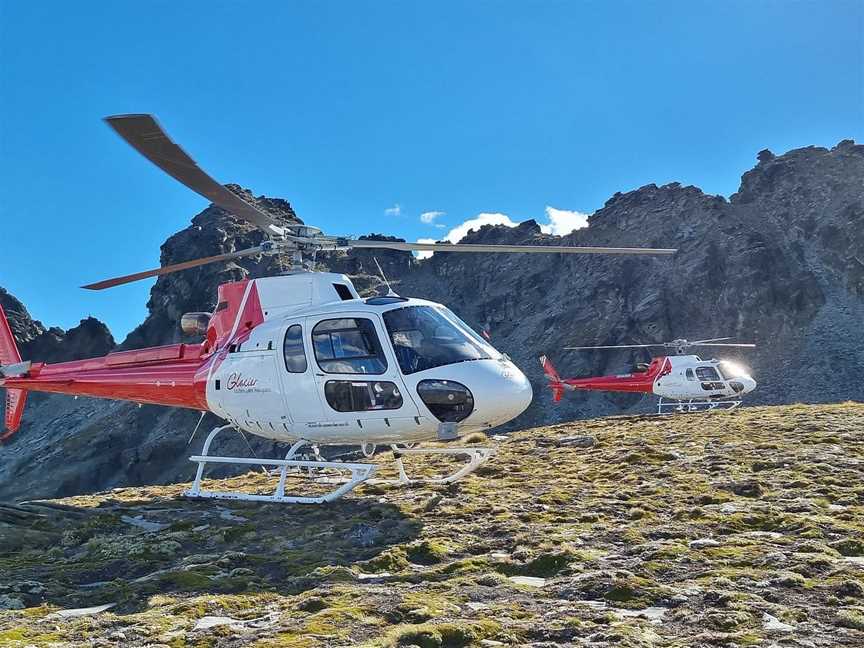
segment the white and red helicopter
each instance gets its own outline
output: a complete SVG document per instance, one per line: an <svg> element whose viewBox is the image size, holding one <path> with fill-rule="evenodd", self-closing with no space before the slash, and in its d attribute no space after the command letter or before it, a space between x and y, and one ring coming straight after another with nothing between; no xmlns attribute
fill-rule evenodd
<svg viewBox="0 0 864 648"><path fill-rule="evenodd" d="M409 243L333 237L305 224L285 224L212 179L169 138L152 115L122 115L106 118L107 123L134 148L166 173L222 208L262 229L267 237L259 246L163 267L83 286L96 290L203 265L257 255L291 253L294 268L284 275L220 284L214 313L187 313L180 322L184 333L203 335L203 342L114 352L99 358L53 364L22 362L6 318L0 308L0 386L6 388L5 441L19 428L28 391L50 392L172 406L214 413L227 422L209 433L201 455L190 457L199 467L188 496L318 504L338 498L372 476L375 464L325 461L317 451L320 444L358 445L368 458L380 444L393 449L401 481L408 482L401 456L419 454L444 454L468 459L457 472L439 481L451 482L474 470L491 456L492 448L464 447L414 448L414 443L453 439L474 431L485 431L514 419L530 405L533 392L527 378L513 363L442 304L394 295L362 299L346 275L308 271L302 253L367 248L444 252L587 253L670 255L675 249ZM204 491L201 485L205 464L215 462L278 467L279 481L272 494ZM281 460L208 455L213 438L228 428L293 444ZM338 470L343 476L336 489L323 495L292 496L285 493L287 475L319 473ZM313 450L311 457L297 453L308 444Z"/></svg>
<svg viewBox="0 0 864 648"><path fill-rule="evenodd" d="M655 357L648 363L640 363L632 373L594 377L562 379L548 358L544 354L540 359L555 401L560 401L565 390L586 390L653 394L659 396L657 413L687 412L717 409L733 409L740 405L742 396L753 391L757 384L745 368L731 361L713 359L707 360L685 353L691 347L755 348L753 343L727 343L728 337L693 341L678 339L670 342L651 344L563 347L566 350L609 350L663 348L671 350L674 354Z"/></svg>

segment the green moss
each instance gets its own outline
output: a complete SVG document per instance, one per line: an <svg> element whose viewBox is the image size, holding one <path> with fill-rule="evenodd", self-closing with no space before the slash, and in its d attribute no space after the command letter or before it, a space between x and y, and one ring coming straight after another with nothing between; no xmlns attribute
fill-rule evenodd
<svg viewBox="0 0 864 648"><path fill-rule="evenodd" d="M0 633L0 641L12 642L13 641L24 641L26 638L25 632L20 629L12 629Z"/></svg>
<svg viewBox="0 0 864 648"><path fill-rule="evenodd" d="M40 606L26 608L20 612L25 616L34 619L42 618L56 610L52 607L44 604Z"/></svg>
<svg viewBox="0 0 864 648"><path fill-rule="evenodd" d="M524 575L548 578L557 574L566 568L577 557L571 549L564 549L566 550L554 551L537 556L527 563L521 571Z"/></svg>
<svg viewBox="0 0 864 648"><path fill-rule="evenodd" d="M195 571L170 571L159 576L159 581L172 587L190 591L201 590L210 587L213 581L208 577Z"/></svg>
<svg viewBox="0 0 864 648"><path fill-rule="evenodd" d="M835 625L858 630L864 630L864 614L854 610L842 610L836 614Z"/></svg>
<svg viewBox="0 0 864 648"><path fill-rule="evenodd" d="M864 540L853 538L845 538L831 544L831 548L832 548L844 556L851 557L861 556L864 555Z"/></svg>
<svg viewBox="0 0 864 648"><path fill-rule="evenodd" d="M406 549L406 556L409 562L422 565L431 565L440 563L447 557L449 550L447 545L439 541L431 540L425 540L409 545Z"/></svg>
<svg viewBox="0 0 864 648"><path fill-rule="evenodd" d="M382 640L374 641L367 645L383 648L393 648L397 646L417 645L423 648L457 648L471 645L483 639L496 635L501 629L499 623L489 620L473 622L408 625L397 627L386 635Z"/></svg>
<svg viewBox="0 0 864 648"><path fill-rule="evenodd" d="M32 646L40 647L45 646L55 645L63 641L63 637L55 633L44 633L29 629L19 629L0 631L0 645L4 648L24 648Z"/></svg>
<svg viewBox="0 0 864 648"><path fill-rule="evenodd" d="M405 547L394 547L383 552L374 558L358 563L358 567L363 571L367 573L376 573L383 572L394 573L402 571L410 566Z"/></svg>
<svg viewBox="0 0 864 648"><path fill-rule="evenodd" d="M296 607L296 609L312 613L318 612L328 607L326 601L320 597L316 596L310 596L299 601Z"/></svg>
<svg viewBox="0 0 864 648"><path fill-rule="evenodd" d="M410 592L403 596L402 600L397 609L405 619L414 623L422 622L441 617L448 613L458 613L459 609L456 604L461 602L461 598L457 598L449 591L443 594L427 590L420 592Z"/></svg>
<svg viewBox="0 0 864 648"><path fill-rule="evenodd" d="M248 535L256 533L256 528L254 524L239 524L226 528L222 533L225 543L232 543L237 541Z"/></svg>

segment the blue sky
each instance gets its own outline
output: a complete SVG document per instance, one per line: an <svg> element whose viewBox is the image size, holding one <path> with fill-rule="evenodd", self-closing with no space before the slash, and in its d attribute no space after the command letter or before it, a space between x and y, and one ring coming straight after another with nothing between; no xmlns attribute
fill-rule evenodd
<svg viewBox="0 0 864 648"><path fill-rule="evenodd" d="M154 112L171 135L220 181L241 183L257 193L288 198L304 220L339 234L390 233L410 239L437 238L481 213L503 213L513 220L549 221L545 208L591 213L616 191L673 181L699 185L707 192L729 195L763 147L778 152L810 144L830 146L847 137L864 140L864 4L858 1L520 2L196 2L31 2L0 0L0 219L3 243L0 283L23 300L37 319L66 328L91 314L107 322L119 340L145 317L149 281L93 295L76 287L85 282L158 265L159 245L206 206L206 201L155 170L99 121L103 115L132 112Z"/></svg>

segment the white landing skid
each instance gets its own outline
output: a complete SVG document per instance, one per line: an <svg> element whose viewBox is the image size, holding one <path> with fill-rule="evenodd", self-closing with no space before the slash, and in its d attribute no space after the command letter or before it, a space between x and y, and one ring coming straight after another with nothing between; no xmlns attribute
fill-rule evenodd
<svg viewBox="0 0 864 648"><path fill-rule="evenodd" d="M658 403L657 414L662 414L710 411L714 410L723 411L730 411L735 409L741 404L741 400L689 400L685 401L677 400L663 400L661 397Z"/></svg>
<svg viewBox="0 0 864 648"><path fill-rule="evenodd" d="M424 483L437 484L450 484L473 472L495 454L494 448L483 447L473 448L460 447L452 448L406 448L395 445L391 445L399 475L398 479L390 482L401 485ZM467 462L455 472L446 477L430 479L410 479L407 474L402 460L402 456L417 456L420 455L436 455L459 456L467 457Z"/></svg>
<svg viewBox="0 0 864 648"><path fill-rule="evenodd" d="M229 424L212 430L205 441L201 456L191 456L189 460L198 464L196 476L191 488L184 492L185 496L193 498L222 499L263 502L309 504L320 504L338 499L371 477L378 467L374 464L331 462L320 460L297 460L293 458L301 447L310 443L302 440L295 443L283 459L260 459L256 458L212 456L208 455L210 445L219 432L234 427ZM273 495L267 495L238 492L225 492L205 490L200 487L204 469L206 463L227 463L279 467L279 480ZM285 494L285 484L289 470L299 472L306 471L310 476L315 472L322 470L333 470L350 473L348 480L342 480L340 486L331 492L318 496L294 496Z"/></svg>

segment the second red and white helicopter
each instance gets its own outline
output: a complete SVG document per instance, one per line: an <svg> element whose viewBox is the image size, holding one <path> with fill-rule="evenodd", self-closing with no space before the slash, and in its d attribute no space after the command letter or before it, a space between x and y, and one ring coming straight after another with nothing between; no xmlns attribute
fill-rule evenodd
<svg viewBox="0 0 864 648"><path fill-rule="evenodd" d="M648 363L639 363L633 372L625 374L578 378L561 378L549 359L544 354L540 359L555 401L560 401L565 390L585 390L653 394L659 396L657 413L687 412L717 409L733 409L740 405L742 396L753 391L757 384L745 368L729 360L703 359L699 356L685 353L690 347L755 348L752 343L727 343L728 337L694 341L679 339L670 342L651 344L563 347L567 350L609 350L662 348L671 350L672 354L655 357Z"/></svg>

